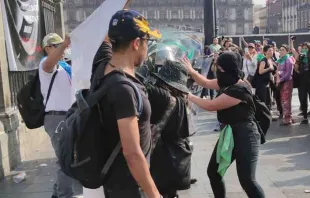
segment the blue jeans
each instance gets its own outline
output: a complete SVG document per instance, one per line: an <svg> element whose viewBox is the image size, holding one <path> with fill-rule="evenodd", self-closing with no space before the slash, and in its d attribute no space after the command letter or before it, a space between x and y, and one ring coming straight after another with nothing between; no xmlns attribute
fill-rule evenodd
<svg viewBox="0 0 310 198"><path fill-rule="evenodd" d="M63 173L60 168L58 164L57 165L57 177L55 185L54 183L54 188L53 195L58 196L58 198L72 198L73 196L72 181L72 179ZM58 140L55 132L57 127L59 123L65 119L65 116L59 115L46 115L44 121L44 127L49 136L56 155L58 157L59 152L58 147L59 149L59 142Z"/></svg>

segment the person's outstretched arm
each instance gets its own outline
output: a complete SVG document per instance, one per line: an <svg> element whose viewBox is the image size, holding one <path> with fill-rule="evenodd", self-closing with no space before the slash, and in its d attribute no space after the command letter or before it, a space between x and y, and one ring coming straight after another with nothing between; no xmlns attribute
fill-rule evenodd
<svg viewBox="0 0 310 198"><path fill-rule="evenodd" d="M189 73L189 74L194 80L197 84L205 88L218 90L220 89L218 85L217 79L210 80L205 77L197 72L198 71L194 70L189 60L185 57L185 58L181 60L181 61L187 69Z"/></svg>

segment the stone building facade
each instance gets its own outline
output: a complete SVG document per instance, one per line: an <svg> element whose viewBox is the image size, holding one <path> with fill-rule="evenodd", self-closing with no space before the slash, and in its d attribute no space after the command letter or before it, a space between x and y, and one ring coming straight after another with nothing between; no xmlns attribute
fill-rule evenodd
<svg viewBox="0 0 310 198"><path fill-rule="evenodd" d="M310 20L310 0L299 0L297 1L293 1L294 5L296 5L297 9L297 32L309 32L310 26L309 28Z"/></svg>
<svg viewBox="0 0 310 198"><path fill-rule="evenodd" d="M267 11L267 24L266 33L280 33L283 31L282 26L282 6L283 0L268 0L266 1Z"/></svg>
<svg viewBox="0 0 310 198"><path fill-rule="evenodd" d="M297 2L294 0L282 0L282 14L283 28L283 32L294 32L298 29L297 16L298 16L297 9Z"/></svg>
<svg viewBox="0 0 310 198"><path fill-rule="evenodd" d="M199 32L202 32L204 27L204 9L203 11L204 0L132 0L130 8L138 11L148 18L153 27L162 28L169 26L183 30L191 30ZM216 0L217 6L217 15L219 31L220 35L248 34L252 33L253 27L253 0ZM105 0L65 0L65 22L66 30L70 32L96 9Z"/></svg>

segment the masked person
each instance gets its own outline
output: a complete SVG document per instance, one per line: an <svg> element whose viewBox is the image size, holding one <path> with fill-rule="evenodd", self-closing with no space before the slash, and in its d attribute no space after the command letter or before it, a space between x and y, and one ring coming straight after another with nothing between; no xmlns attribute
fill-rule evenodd
<svg viewBox="0 0 310 198"><path fill-rule="evenodd" d="M181 63L173 61L166 61L159 72L150 74L156 78L156 83L153 85L147 85L148 95L152 109L151 123L157 130L153 131L153 141L159 137L158 141L154 143L154 150L151 157L151 173L157 187L164 198L178 198L177 191L189 189L191 184L191 163L192 149L188 137L193 133L192 128L187 99L188 93L187 82L188 76L186 68Z"/></svg>
<svg viewBox="0 0 310 198"><path fill-rule="evenodd" d="M293 87L293 83L292 74L293 76L294 63L292 59L288 53L289 51L289 47L283 44L280 48L280 57L277 61L279 67L279 71L277 73L277 85L278 89L280 92L281 103L283 111L284 118L282 124L283 125L291 125L293 121L292 118L292 105L291 107L292 99Z"/></svg>
<svg viewBox="0 0 310 198"><path fill-rule="evenodd" d="M194 78L196 82L202 86L212 88L219 90L218 96L213 100L205 100L190 94L189 96L189 100L199 106L199 107L208 111L217 111L218 120L226 125L230 125L232 129L234 147L232 151L232 161L236 159L237 171L239 180L242 187L245 191L249 198L264 198L265 196L263 190L257 182L255 177L257 164L259 153L259 148L261 137L257 124L254 120L255 116L255 105L254 103L250 85L241 80L240 74L239 63L238 58L235 53L227 52L219 56L217 63L217 80L209 80L200 75L196 72L192 70L188 61L184 61L189 71L190 75ZM210 160L208 168L208 174L213 192L215 198L226 198L226 193L224 181L222 177L218 172L219 165L217 162L217 148L215 148Z"/></svg>
<svg viewBox="0 0 310 198"><path fill-rule="evenodd" d="M306 42L303 46L302 52L299 56L298 58L296 70L299 74L299 85L298 92L300 100L303 119L301 123L302 124L309 124L307 112L308 108L308 97L310 97L310 71L309 62L310 54L309 50L310 48L310 44Z"/></svg>

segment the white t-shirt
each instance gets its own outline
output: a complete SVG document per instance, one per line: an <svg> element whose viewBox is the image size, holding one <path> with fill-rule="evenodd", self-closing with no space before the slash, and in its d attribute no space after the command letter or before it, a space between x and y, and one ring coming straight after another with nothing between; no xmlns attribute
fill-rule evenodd
<svg viewBox="0 0 310 198"><path fill-rule="evenodd" d="M246 80L249 75L254 76L256 72L257 68L257 54L252 57L252 60L249 60L244 57L243 62L243 69L242 69L245 75L245 78Z"/></svg>
<svg viewBox="0 0 310 198"><path fill-rule="evenodd" d="M57 75L56 76L54 82L46 108L46 112L53 111L66 111L70 108L72 104L71 83L71 79L67 72L60 66L59 66ZM48 91L51 80L53 75L57 68L55 67L54 71L51 73L45 72L43 69L43 64L47 57L46 57L41 60L41 61L39 65L39 74L41 86L41 92L44 98L44 104L45 104Z"/></svg>

